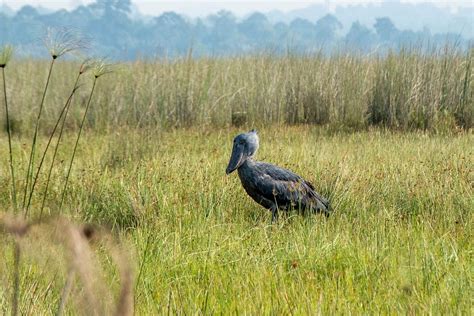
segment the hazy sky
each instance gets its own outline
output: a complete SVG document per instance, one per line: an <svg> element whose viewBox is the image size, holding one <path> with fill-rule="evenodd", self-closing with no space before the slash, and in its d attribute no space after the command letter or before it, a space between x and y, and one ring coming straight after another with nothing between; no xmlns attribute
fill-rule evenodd
<svg viewBox="0 0 474 316"><path fill-rule="evenodd" d="M283 11L290 11L294 9L303 8L313 3L320 3L324 2L328 3L332 6L336 5L344 5L358 3L372 3L383 2L379 0L372 1L364 0L334 0L298 1L260 0L256 1L246 0L223 0L217 1L195 0L194 1L186 0L162 1L164 0L132 0L142 14L157 15L166 11L173 11L194 16L205 15L222 9L226 9L234 12L239 15L245 14L254 11L260 11L265 12L276 9ZM87 4L95 1L93 0L0 0L0 4L6 4L13 9L17 9L27 4L53 9L65 8L66 9L72 9L81 4ZM403 0L400 2L410 2L415 3L426 2L430 2L442 7L473 6L473 0L436 0L432 1L420 0Z"/></svg>

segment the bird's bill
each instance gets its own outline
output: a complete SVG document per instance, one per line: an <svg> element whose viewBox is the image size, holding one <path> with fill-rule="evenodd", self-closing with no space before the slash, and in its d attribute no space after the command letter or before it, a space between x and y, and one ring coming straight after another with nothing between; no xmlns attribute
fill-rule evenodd
<svg viewBox="0 0 474 316"><path fill-rule="evenodd" d="M231 173L241 166L245 159L244 158L244 146L240 145L235 145L233 148L229 163L226 169L226 174L230 174Z"/></svg>

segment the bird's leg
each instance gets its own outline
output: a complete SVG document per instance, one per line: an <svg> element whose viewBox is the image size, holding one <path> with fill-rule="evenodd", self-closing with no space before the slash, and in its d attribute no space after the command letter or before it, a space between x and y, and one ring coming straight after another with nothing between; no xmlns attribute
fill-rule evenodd
<svg viewBox="0 0 474 316"><path fill-rule="evenodd" d="M273 224L277 219L278 221L278 209L276 205L275 205L271 207L272 216L271 220L271 224Z"/></svg>

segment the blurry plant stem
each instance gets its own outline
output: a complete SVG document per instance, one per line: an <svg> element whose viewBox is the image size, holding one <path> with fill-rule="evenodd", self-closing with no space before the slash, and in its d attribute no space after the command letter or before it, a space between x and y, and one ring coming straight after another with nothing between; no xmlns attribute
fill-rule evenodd
<svg viewBox="0 0 474 316"><path fill-rule="evenodd" d="M65 181L63 188L60 205L59 204L59 209L61 209L63 204L64 200L71 171L75 156L79 142L82 132L85 121L91 102L93 94L95 89L98 76L95 76L91 90L85 110L83 116L77 137L71 158Z"/></svg>
<svg viewBox="0 0 474 316"><path fill-rule="evenodd" d="M73 268L70 268L68 272L66 282L63 288L61 295L61 297L56 315L59 316L63 314L69 295L72 286L75 273Z"/></svg>
<svg viewBox="0 0 474 316"><path fill-rule="evenodd" d="M12 300L12 315L14 316L18 315L18 311L19 291L20 291L19 284L19 276L20 254L20 246L18 241L15 241L14 246L14 274L13 279L14 277Z"/></svg>
<svg viewBox="0 0 474 316"><path fill-rule="evenodd" d="M16 184L14 172L13 161L12 145L11 140L11 130L9 114L7 94L6 86L5 67L6 66L2 66L2 72L3 86L4 98L6 118L6 125L8 138L9 152L9 159L10 169L12 184L12 198L13 208L16 213L17 208L16 193Z"/></svg>
<svg viewBox="0 0 474 316"><path fill-rule="evenodd" d="M25 184L23 200L22 207L24 211L24 217L26 218L28 215L28 209L26 204L26 200L28 191L29 182L31 177L32 177L34 164L34 159L36 144L37 137L39 128L39 124L44 104L45 97L47 92L53 68L56 58L53 58L51 61L47 79L45 87L43 93L35 126L35 131L33 137L31 150L28 165ZM31 190L31 195L33 192L33 187Z"/></svg>
<svg viewBox="0 0 474 316"><path fill-rule="evenodd" d="M135 292L136 292L139 285L140 280L142 273L147 257L149 249L149 245L151 244L151 234L148 234L142 259L140 264L139 271L136 281L135 286ZM135 312L135 307L137 303L136 300L137 297L134 297L134 314Z"/></svg>
<svg viewBox="0 0 474 316"><path fill-rule="evenodd" d="M48 150L53 138L60 123L64 115L63 123L61 129L61 135L64 126L64 122L66 118L67 112L71 103L73 97L78 88L78 84L81 73L79 73L77 77L73 88L62 110L50 135L46 146L43 152L39 165L32 183L32 188L31 188L26 207L26 213L27 215L31 204L32 198L36 184ZM54 162L59 144L60 138L58 138L56 145L54 154L52 162L49 170L47 182L45 190L43 195L43 199L40 214L40 218L41 218L49 184L51 174Z"/></svg>

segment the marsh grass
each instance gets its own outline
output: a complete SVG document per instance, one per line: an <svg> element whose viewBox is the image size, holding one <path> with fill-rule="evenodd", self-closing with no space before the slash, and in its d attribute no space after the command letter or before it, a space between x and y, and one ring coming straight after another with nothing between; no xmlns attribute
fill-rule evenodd
<svg viewBox="0 0 474 316"><path fill-rule="evenodd" d="M76 80L69 96L57 119L53 129L50 133L48 140L42 155L36 172L33 180L31 189L29 194L28 201L26 208L26 216L29 209L31 202L32 197L35 192L35 187L39 176L49 148L51 144L56 133L56 131L61 121L65 121L68 108L69 108L73 97L75 93L79 87L78 85L81 73L83 72L79 71ZM44 201L47 195L48 187L52 170L54 167L54 163L55 159L59 146L61 135L60 135L54 149L54 153L48 173L47 183L43 195L43 203L40 210L40 218L41 218L44 205Z"/></svg>
<svg viewBox="0 0 474 316"><path fill-rule="evenodd" d="M290 213L273 226L269 225L270 213L253 202L243 190L236 175L225 176L225 169L233 136L241 130L232 129L155 131L122 129L109 134L85 132L82 141L89 145L78 148L69 188L62 212L65 216L110 227L124 241L137 251L134 261L138 268L135 290L135 314L183 313L225 313L232 311L251 314L274 313L284 314L385 313L427 313L470 314L470 282L473 195L471 171L474 164L471 145L474 140L471 131L445 135L417 132L405 133L374 129L366 132L348 133L335 132L329 128L269 126L260 130L261 143L258 158L293 170L311 181L323 195L330 196L335 212L328 220L321 216L306 216ZM56 310L68 270L62 269L60 284L50 284L50 278L36 270L29 271L24 267L20 270L22 293L19 306L24 310L28 299L37 299L42 304L35 304L35 313L47 312L53 305ZM46 200L45 215L56 215L56 197L61 193L62 173L54 170L51 180L51 197ZM63 151L72 152L77 134L68 133L64 139ZM113 282L119 275L105 262L106 281ZM13 253L9 249L3 269L9 271ZM34 198L32 210L42 201ZM49 287L53 294L43 297ZM0 272L5 277L12 275Z"/></svg>
<svg viewBox="0 0 474 316"><path fill-rule="evenodd" d="M94 75L92 86L84 112L79 129L74 147L72 152L70 161L67 173L64 182L63 191L61 195L61 199L59 204L59 208L61 208L67 191L67 186L68 184L76 153L82 133L88 112L92 99L98 79L104 75L111 73L113 70L112 65L103 60L98 60L93 63L92 70ZM82 74L83 66L81 66L79 74Z"/></svg>
<svg viewBox="0 0 474 316"><path fill-rule="evenodd" d="M472 180L472 52L462 53L449 50L426 55L408 51L384 56L262 56L216 59L137 61L118 71L112 80L74 82L81 64L63 60L51 80L47 95L38 85L26 86L22 75L27 70L35 84L44 80L46 61L18 61L8 72L10 122L17 122L9 138L0 138L0 157L11 155L10 166L36 180L29 204L30 220L2 218L0 282L0 313L45 314L55 310L60 314L142 314L243 313L252 314L445 313L466 314L470 313L472 213L474 206ZM224 176L232 138L241 130L260 126L261 148L257 158L289 168L313 182L322 195L329 197L336 212L329 218L288 213L275 225L268 225L270 214L247 197L236 176ZM45 148L40 165L50 166L45 176L31 171L28 135L35 133L37 148ZM0 210L12 208L10 177L0 176ZM130 260L125 259L117 241L138 252L132 261L139 266L136 281ZM249 119L239 130L228 127L234 112L245 112ZM38 113L28 106L43 97L46 105L41 116L41 129L34 127ZM89 229L73 220L108 227L112 231ZM109 71L106 64L98 63L92 78ZM0 164L0 175L8 174L8 165ZM52 153L47 149L55 143Z"/></svg>
<svg viewBox="0 0 474 316"><path fill-rule="evenodd" d="M272 124L304 124L327 125L340 130L365 130L370 126L379 126L396 130L454 130L458 128L472 128L474 113L472 65L473 51L460 51L445 48L426 53L406 49L397 53L393 52L383 56L347 54L299 56L290 55L284 56L260 55L229 58L163 59L131 62L124 65L114 76L114 80L107 80L94 92L98 103L87 115L88 126L97 130L105 131L124 126L132 128L221 127L231 126L232 114L236 112L246 112L248 124L257 127ZM32 119L26 96L15 109L14 116L22 118L21 130L29 130ZM64 65L62 73L58 73L57 91L65 90L73 65ZM69 127L76 130L81 123L82 113L73 111ZM44 118L44 124L52 124L53 115L61 110L53 106ZM22 61L14 70L20 72L31 66L32 61ZM58 92L50 96L50 104L63 104L54 101L61 97ZM17 77L13 75L11 87L21 87ZM79 100L83 107L87 102L87 94L82 93ZM38 75L33 72L33 79Z"/></svg>
<svg viewBox="0 0 474 316"><path fill-rule="evenodd" d="M53 137L65 111L68 107L78 87L79 77L83 72L84 62L80 67L74 86L68 98L57 119L53 129L49 134L50 136L45 148L34 178L33 179L36 147L38 134L46 96L55 64L59 58L68 53L77 52L85 47L85 40L81 38L80 34L67 28L56 29L48 28L44 37L43 41L50 54L50 63L47 77L40 101L37 117L35 121L31 149L28 162L28 166L25 181L22 208L27 219L31 203L31 199L35 191L35 187L45 158ZM54 159L50 167L53 168ZM47 188L43 194L47 195ZM56 148L60 145L58 141ZM39 213L42 214L43 207Z"/></svg>
<svg viewBox="0 0 474 316"><path fill-rule="evenodd" d="M109 66L101 60L91 61L86 59L79 67L73 87L60 112L55 121L54 127L44 133L47 140L40 157L38 167L34 161L39 158L36 149L41 143L40 123L44 112L46 98L57 59L66 54L76 51L82 47L82 40L78 39L76 34L63 30L56 32L49 29L45 41L51 57L49 64L46 82L42 91L33 131L30 150L26 166L26 176L23 185L23 201L21 207L25 220L29 218L30 209L37 187L43 166L54 137L58 137L47 173L47 177L41 198L41 206L35 214L38 220L32 224L18 219L10 220L6 214L1 212L0 225L4 232L13 236L13 260L10 313L16 316L20 311L20 298L22 294L20 286L20 271L23 257L30 255L20 240L29 230L31 226L36 226L41 221L49 186L68 113L74 96L80 85L81 76L90 69L94 70L93 82L83 120L78 133L65 180L63 186L62 198L57 200L59 210L65 195L70 173L73 166L74 156L80 140L82 129L98 78L112 71ZM68 270L66 282L62 292L57 314L59 315L64 312L75 274L82 280L82 287L85 291L87 314L102 315L107 311L102 301L97 299L97 294L92 290L104 287L91 270L93 265L90 259L81 258L81 263L77 257L91 257L81 237L85 233L63 219L57 226L62 226L67 237L65 242L75 255L68 261L71 265ZM12 55L12 50L10 46L5 46L0 51L0 66L2 74L6 127L7 132L11 190L11 208L16 215L17 211L16 190L17 184L14 171L14 164L19 169L21 164L17 164L13 157L11 122L9 104L7 94L5 69ZM118 262L124 284L115 313L119 315L130 315L132 303L132 271L131 267L123 268L126 263ZM60 125L59 137L55 134Z"/></svg>
<svg viewBox="0 0 474 316"><path fill-rule="evenodd" d="M34 191L34 187L35 183L32 181L32 177L34 170L34 164L36 145L39 128L40 121L43 110L44 102L51 76L53 68L56 58L52 58L50 64L46 82L42 95L37 117L34 126L34 133L32 137L32 142L31 149L28 162L28 167L26 173L23 198L22 207L26 219L27 218L30 205L31 199L26 197L31 196ZM30 193L28 196L28 191Z"/></svg>

